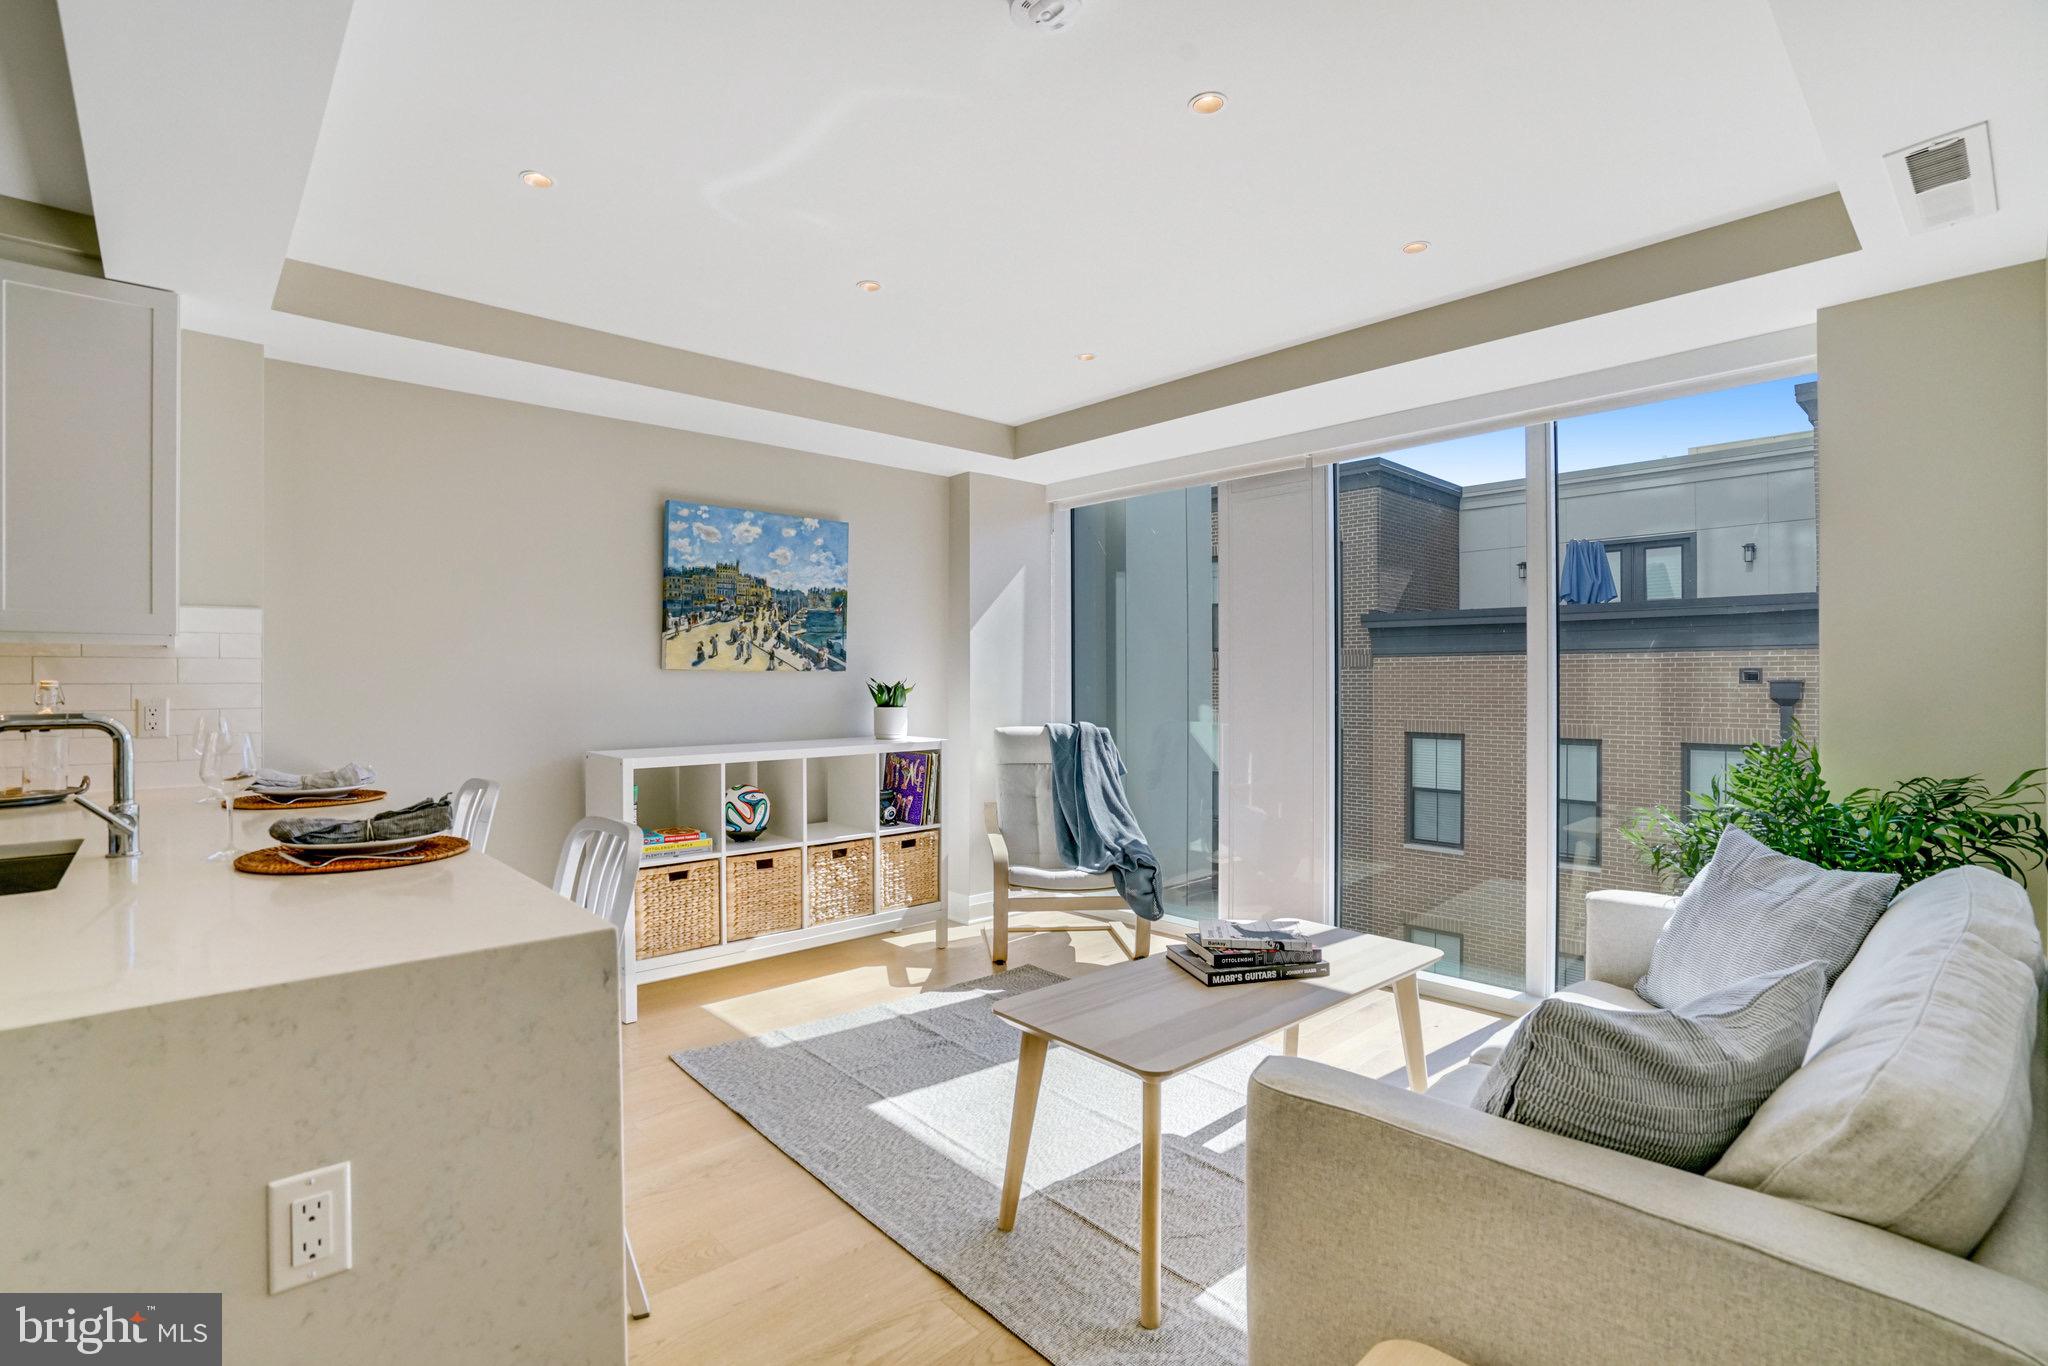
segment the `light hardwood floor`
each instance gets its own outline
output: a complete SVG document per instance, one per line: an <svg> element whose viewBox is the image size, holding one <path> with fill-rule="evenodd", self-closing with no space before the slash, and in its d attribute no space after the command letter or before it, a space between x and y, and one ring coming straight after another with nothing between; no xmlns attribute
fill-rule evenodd
<svg viewBox="0 0 2048 1366"><path fill-rule="evenodd" d="M986 925L954 928L949 949L936 951L929 930L859 939L647 986L639 993L640 1020L624 1029L627 1220L654 1312L628 1329L634 1366L786 1366L797 1363L945 1366L1042 1361L1037 1354L860 1216L672 1064L674 1051L762 1033L991 972ZM1391 995L1374 992L1359 1004L1316 1017L1301 1030L1301 1054L1404 1085L1404 1062ZM1012 936L1009 967L1033 964L1070 977L1122 959L1106 934ZM1433 1070L1441 1070L1500 1023L1497 1017L1425 1000L1421 1016ZM995 1219L997 1192L990 1188L988 1216Z"/></svg>

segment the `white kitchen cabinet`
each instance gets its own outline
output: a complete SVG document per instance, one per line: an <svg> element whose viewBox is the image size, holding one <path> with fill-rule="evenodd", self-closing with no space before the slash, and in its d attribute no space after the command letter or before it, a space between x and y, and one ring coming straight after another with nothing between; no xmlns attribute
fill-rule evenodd
<svg viewBox="0 0 2048 1366"><path fill-rule="evenodd" d="M168 641L174 636L177 605L178 329L176 294L0 260L0 639Z"/></svg>

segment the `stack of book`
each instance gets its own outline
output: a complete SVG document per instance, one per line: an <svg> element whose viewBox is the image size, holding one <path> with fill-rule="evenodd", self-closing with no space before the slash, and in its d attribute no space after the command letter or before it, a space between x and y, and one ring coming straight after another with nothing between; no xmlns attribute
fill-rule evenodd
<svg viewBox="0 0 2048 1366"><path fill-rule="evenodd" d="M1313 941L1298 934L1287 924L1264 921L1234 921L1213 919L1200 921L1183 944L1170 947L1167 955L1174 965L1209 986L1326 976L1331 968Z"/></svg>
<svg viewBox="0 0 2048 1366"><path fill-rule="evenodd" d="M713 842L710 833L693 828L678 827L642 828L644 853L666 855L712 850Z"/></svg>

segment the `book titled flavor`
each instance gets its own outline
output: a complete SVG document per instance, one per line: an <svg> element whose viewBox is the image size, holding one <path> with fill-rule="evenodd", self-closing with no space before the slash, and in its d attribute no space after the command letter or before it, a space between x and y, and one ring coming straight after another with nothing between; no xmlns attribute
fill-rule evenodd
<svg viewBox="0 0 2048 1366"><path fill-rule="evenodd" d="M1325 961L1308 963L1225 969L1213 967L1181 946L1172 946L1166 956L1177 967L1208 987L1245 983L1320 977L1328 975L1331 966Z"/></svg>

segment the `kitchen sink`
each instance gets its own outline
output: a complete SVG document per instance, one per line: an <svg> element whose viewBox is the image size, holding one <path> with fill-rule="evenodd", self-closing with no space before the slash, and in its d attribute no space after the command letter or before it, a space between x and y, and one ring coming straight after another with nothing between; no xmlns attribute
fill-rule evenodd
<svg viewBox="0 0 2048 1366"><path fill-rule="evenodd" d="M79 839L22 843L0 846L0 896L43 891L55 888L61 880L82 843Z"/></svg>

